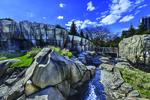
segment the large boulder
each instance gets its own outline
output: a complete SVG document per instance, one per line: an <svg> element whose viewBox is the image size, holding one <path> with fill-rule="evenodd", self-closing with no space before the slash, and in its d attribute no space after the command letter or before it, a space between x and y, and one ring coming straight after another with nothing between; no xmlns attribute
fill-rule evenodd
<svg viewBox="0 0 150 100"><path fill-rule="evenodd" d="M53 95L60 95L60 98L62 97L61 96L66 99L71 94L73 94L72 91L77 91L78 93L78 88L80 88L86 81L90 80L91 76L94 75L94 72L96 68L93 66L90 67L86 66L79 61L77 60L72 61L66 57L64 57L55 52L49 48L44 48L35 56L34 60L35 59L31 66L27 69L24 80L25 87L25 91L26 95L30 95L33 96L33 99L31 98L28 99L30 100L48 98L52 98L49 100L55 100L51 94L55 93L57 93ZM47 89L50 88L52 91L50 91L48 89L48 94L45 95L47 95L46 98L44 94L44 96L34 95L34 93L40 93L40 92L44 93L40 90ZM52 90L56 90L57 91L54 91ZM64 100L62 99L60 99L60 100ZM45 100L47 99L43 99Z"/></svg>
<svg viewBox="0 0 150 100"><path fill-rule="evenodd" d="M122 58L125 58L135 64L136 63L144 64L144 62L147 66L148 65L150 64L150 35L135 35L135 36L128 38L124 38L119 44L119 53Z"/></svg>

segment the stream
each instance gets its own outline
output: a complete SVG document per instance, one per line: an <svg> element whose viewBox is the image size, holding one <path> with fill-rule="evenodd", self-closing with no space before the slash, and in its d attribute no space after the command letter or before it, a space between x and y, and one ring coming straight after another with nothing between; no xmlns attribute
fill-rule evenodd
<svg viewBox="0 0 150 100"><path fill-rule="evenodd" d="M81 61L85 61L82 59L86 59L84 58L86 57L88 64L88 65L92 65L97 66L96 72L92 79L88 82L85 88L85 89L82 94L83 98L82 96L81 100L106 100L104 89L104 87L102 83L100 82L100 78L101 72L100 68L98 68L101 63L100 58L100 57L101 56L97 55L91 57L86 54L82 53L84 54L80 54L79 58Z"/></svg>
<svg viewBox="0 0 150 100"><path fill-rule="evenodd" d="M85 93L84 94L84 100L106 100L106 98L104 92L104 88L103 84L100 83L100 77L101 71L98 67L96 70L96 74L95 75L90 81L87 86L88 86Z"/></svg>

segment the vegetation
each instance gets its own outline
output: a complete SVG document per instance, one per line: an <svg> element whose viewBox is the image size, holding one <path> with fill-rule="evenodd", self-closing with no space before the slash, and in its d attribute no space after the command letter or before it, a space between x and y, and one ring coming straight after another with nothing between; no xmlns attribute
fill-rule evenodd
<svg viewBox="0 0 150 100"><path fill-rule="evenodd" d="M138 29L135 29L133 25L130 26L129 30L125 31L122 32L122 34L121 39L130 37L134 35L141 35L146 34L150 34L150 30L146 30L144 26L144 24L145 23L141 22L138 27Z"/></svg>
<svg viewBox="0 0 150 100"><path fill-rule="evenodd" d="M17 60L19 61L15 63L10 66L12 68L25 68L30 66L33 61L33 59L41 49L42 48L32 48L31 50L23 54L18 55L16 54L4 54L6 55L2 54L4 55L1 54L0 56L0 60L12 59ZM73 57L72 56L72 54L69 50L65 49L61 50L60 48L52 46L49 46L51 49L63 56L67 56L69 58Z"/></svg>
<svg viewBox="0 0 150 100"><path fill-rule="evenodd" d="M59 47L49 46L49 48L50 48L56 52L63 56L68 56L66 57L71 58L72 56L72 54L69 50L65 49L61 50Z"/></svg>
<svg viewBox="0 0 150 100"><path fill-rule="evenodd" d="M12 68L19 68L17 67L22 68L29 67L31 64L33 60L33 59L36 55L41 49L42 48L32 48L32 49L23 55L22 56L13 58L14 59L19 61L11 65Z"/></svg>
<svg viewBox="0 0 150 100"><path fill-rule="evenodd" d="M132 86L133 86L134 89L138 90L141 96L147 98L149 98L150 100L150 73L147 73L137 69L133 69L125 68L126 69L120 68L120 70L125 81L126 82L130 84Z"/></svg>
<svg viewBox="0 0 150 100"><path fill-rule="evenodd" d="M57 28L64 29L65 29L65 28L58 24L54 26Z"/></svg>

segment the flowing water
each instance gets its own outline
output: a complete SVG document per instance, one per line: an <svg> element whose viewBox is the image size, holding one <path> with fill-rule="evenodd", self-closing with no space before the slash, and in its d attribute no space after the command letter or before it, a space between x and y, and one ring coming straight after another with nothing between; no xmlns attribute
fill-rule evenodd
<svg viewBox="0 0 150 100"><path fill-rule="evenodd" d="M87 90L86 91L84 95L84 100L106 100L106 98L104 92L104 87L100 82L100 76L101 72L100 69L97 68L95 76L94 76L92 80L91 78L91 80L88 84Z"/></svg>

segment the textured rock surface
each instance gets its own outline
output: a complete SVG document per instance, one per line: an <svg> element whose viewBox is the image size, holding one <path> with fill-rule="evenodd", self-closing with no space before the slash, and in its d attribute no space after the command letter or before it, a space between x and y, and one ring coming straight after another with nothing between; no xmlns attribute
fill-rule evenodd
<svg viewBox="0 0 150 100"><path fill-rule="evenodd" d="M107 99L109 96L112 97L113 100L147 100L143 98L140 98L139 92L136 90L134 90L132 86L127 83L125 83L118 68L130 67L129 66L131 65L129 64L125 61L121 60L123 61L120 62L114 66L110 64L102 64L101 67L102 65L101 69L102 67L101 74L101 83L104 85L106 93Z"/></svg>
<svg viewBox="0 0 150 100"><path fill-rule="evenodd" d="M74 95L79 92L79 88L82 88L82 85L86 82L91 79L91 78L94 74L96 69L94 66L86 66L79 61L77 60L72 61L66 57L64 57L51 50L50 48L44 48L34 57L34 61L28 69L16 70L12 73L4 78L4 83L3 81L1 85L0 83L0 100L50 100L66 100L68 96L70 96ZM5 61L0 64L3 65L4 63L4 68L6 64L6 67L8 68L6 63L5 62Z"/></svg>
<svg viewBox="0 0 150 100"><path fill-rule="evenodd" d="M1 19L0 22L0 47L3 52L7 52L5 50L10 51L8 52L13 52L21 50L27 50L34 46L44 46L48 44L60 46L62 49L64 46L70 48L80 51L82 50L80 49L85 49L87 48L83 45L88 44L91 44L91 42L86 39L82 39L82 41L81 42L81 37L75 36L74 40L74 44L72 47L71 41L73 37L72 35L68 35L68 32L64 29L60 28L56 28L55 26L47 24L32 22L26 21L22 21L18 23L13 20L7 19ZM87 45L85 46L89 47ZM81 47L83 46L83 48Z"/></svg>
<svg viewBox="0 0 150 100"><path fill-rule="evenodd" d="M149 63L150 65L150 35L135 35L135 36L128 38L123 39L119 44L119 53L122 58L126 58L127 59L133 63L139 63L143 64L144 63L148 65Z"/></svg>

